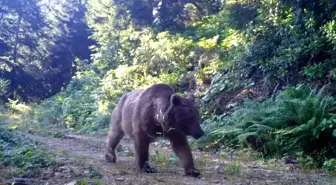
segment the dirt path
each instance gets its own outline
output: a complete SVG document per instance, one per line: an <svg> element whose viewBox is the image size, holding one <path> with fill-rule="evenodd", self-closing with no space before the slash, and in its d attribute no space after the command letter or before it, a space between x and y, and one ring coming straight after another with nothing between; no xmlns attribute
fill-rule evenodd
<svg viewBox="0 0 336 185"><path fill-rule="evenodd" d="M158 173L152 174L140 174L135 171L134 158L129 151L133 151L132 141L123 139L119 148L117 163L113 164L106 163L103 158L103 152L105 145L105 137L94 138L87 136L80 136L72 135L62 138L45 137L34 134L25 133L26 137L37 142L39 148L47 149L50 152L55 154L62 165L40 174L43 184L47 183L51 185L65 184L78 179L82 179L91 180L96 177L102 178L105 185L124 184L164 184L168 185L179 184L205 185L212 184L230 184L241 185L258 184L262 185L271 184L315 184L313 185L335 184L331 178L321 173L304 173L286 166L266 166L258 162L243 162L239 163L223 159L213 155L194 151L194 154L197 166L202 170L202 176L198 178L187 177L183 176L183 171L178 163L162 165L162 161L157 159L151 162L152 166L158 170ZM164 156L172 155L170 147L156 147L151 144L151 155L160 158L159 154L164 154ZM155 156L156 150L158 152Z"/></svg>

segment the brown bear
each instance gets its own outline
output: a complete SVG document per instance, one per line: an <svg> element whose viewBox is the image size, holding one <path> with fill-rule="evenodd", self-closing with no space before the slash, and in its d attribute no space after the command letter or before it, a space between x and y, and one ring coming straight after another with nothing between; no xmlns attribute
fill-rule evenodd
<svg viewBox="0 0 336 185"><path fill-rule="evenodd" d="M176 94L170 86L165 84L156 84L144 90L135 90L127 93L122 96L118 104L112 113L105 154L105 161L115 163L116 159L115 149L125 134L130 136L134 142L135 148L135 155L138 169L142 172L149 173L153 173L157 171L148 165L149 155L149 147L150 143L155 141L155 139L162 137L169 139L173 150L179 159L184 169L185 175L196 177L200 175L199 170L195 168L192 154L186 136L189 135L197 140L205 134L200 125L199 114L195 104L195 98L192 93L188 93L188 97L184 98Z"/></svg>

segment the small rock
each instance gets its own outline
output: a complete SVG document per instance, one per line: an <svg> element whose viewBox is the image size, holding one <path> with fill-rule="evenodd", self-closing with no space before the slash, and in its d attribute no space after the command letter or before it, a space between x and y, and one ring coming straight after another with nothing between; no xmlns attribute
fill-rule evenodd
<svg viewBox="0 0 336 185"><path fill-rule="evenodd" d="M70 173L71 171L70 167L68 166L62 166L59 168L60 172L66 173Z"/></svg>
<svg viewBox="0 0 336 185"><path fill-rule="evenodd" d="M30 130L29 128L28 133L33 135L34 133L34 132L31 128Z"/></svg>
<svg viewBox="0 0 336 185"><path fill-rule="evenodd" d="M64 134L63 139L76 139L76 137L71 135L65 135Z"/></svg>
<svg viewBox="0 0 336 185"><path fill-rule="evenodd" d="M48 172L43 172L41 176L42 181L43 180L47 180L51 178L52 174L51 172L47 171Z"/></svg>
<svg viewBox="0 0 336 185"><path fill-rule="evenodd" d="M270 180L266 180L266 183L269 184L276 184L277 181Z"/></svg>
<svg viewBox="0 0 336 185"><path fill-rule="evenodd" d="M297 157L291 156L285 156L284 158L283 156L284 163L287 164L298 164L298 162L296 158Z"/></svg>
<svg viewBox="0 0 336 185"><path fill-rule="evenodd" d="M117 178L114 180L119 181L124 181L126 179L122 177L118 177L120 178Z"/></svg>
<svg viewBox="0 0 336 185"><path fill-rule="evenodd" d="M62 171L68 168L66 166L62 166L58 168Z"/></svg>
<svg viewBox="0 0 336 185"><path fill-rule="evenodd" d="M73 182L70 182L64 185L75 185L76 183L76 181L71 181Z"/></svg>
<svg viewBox="0 0 336 185"><path fill-rule="evenodd" d="M56 172L55 171L54 176L58 178L63 176L62 173L58 172Z"/></svg>
<svg viewBox="0 0 336 185"><path fill-rule="evenodd" d="M289 165L284 168L288 171L293 170L296 168L292 165Z"/></svg>
<svg viewBox="0 0 336 185"><path fill-rule="evenodd" d="M322 177L326 177L328 175L325 173L318 173L318 175Z"/></svg>
<svg viewBox="0 0 336 185"><path fill-rule="evenodd" d="M217 165L212 165L206 168L206 171L212 172L223 173L225 168L224 169L224 165L223 165L215 164Z"/></svg>
<svg viewBox="0 0 336 185"><path fill-rule="evenodd" d="M201 180L205 180L205 177L202 177Z"/></svg>
<svg viewBox="0 0 336 185"><path fill-rule="evenodd" d="M78 173L79 171L77 167L71 166L70 168L71 172Z"/></svg>

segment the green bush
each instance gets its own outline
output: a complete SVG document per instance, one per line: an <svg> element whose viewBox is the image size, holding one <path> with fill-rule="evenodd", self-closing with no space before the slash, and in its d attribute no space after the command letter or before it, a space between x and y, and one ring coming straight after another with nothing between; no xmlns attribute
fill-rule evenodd
<svg viewBox="0 0 336 185"><path fill-rule="evenodd" d="M336 158L331 158L333 159L326 160L323 164L323 169L327 171L328 172L332 173L336 173Z"/></svg>
<svg viewBox="0 0 336 185"><path fill-rule="evenodd" d="M9 131L1 126L0 129L0 165L7 166L15 167L15 171L13 173L14 176L19 175L23 176L32 177L36 176L40 171L42 169L55 164L55 160L54 156L42 150L36 148L36 146L33 142L23 139L21 136L14 132Z"/></svg>
<svg viewBox="0 0 336 185"><path fill-rule="evenodd" d="M273 155L294 154L303 151L318 160L323 156L327 157L336 155L336 138L334 134L336 127L336 115L334 114L336 107L336 99L323 93L324 87L320 91L312 90L304 86L299 86L295 87L291 87L281 93L273 100L270 99L263 102L258 102L247 100L241 107L237 108L233 114L229 116L217 116L211 119L206 120L204 124L205 130L209 134L199 142L209 143L216 140L223 145L234 147L250 147L267 155Z"/></svg>
<svg viewBox="0 0 336 185"><path fill-rule="evenodd" d="M105 97L101 90L100 84L101 80L98 74L94 72L92 64L88 64L84 61L77 61L79 68L75 76L67 87L61 92L39 104L33 104L31 110L26 113L25 118L25 122L31 122L34 124L52 125L74 130L78 132L93 133L97 131L101 131L108 126L111 109L106 104Z"/></svg>

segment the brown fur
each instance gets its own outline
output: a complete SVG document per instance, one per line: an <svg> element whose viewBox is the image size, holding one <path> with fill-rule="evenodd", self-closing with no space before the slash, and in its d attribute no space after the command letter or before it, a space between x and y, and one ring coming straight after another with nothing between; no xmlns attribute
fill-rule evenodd
<svg viewBox="0 0 336 185"><path fill-rule="evenodd" d="M130 136L134 141L137 165L140 171L150 173L157 171L148 165L149 155L149 144L157 138L162 137L169 139L172 145L173 150L180 160L186 175L197 176L201 173L195 168L191 151L185 136L190 135L196 139L205 134L200 126L198 112L195 106L194 97L191 93L185 98L175 94L173 89L169 86L165 84L156 84L145 90L137 90L124 94L112 114L105 155L106 162L116 162L116 158L115 149L125 134Z"/></svg>

